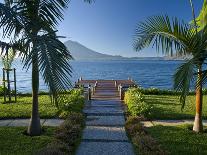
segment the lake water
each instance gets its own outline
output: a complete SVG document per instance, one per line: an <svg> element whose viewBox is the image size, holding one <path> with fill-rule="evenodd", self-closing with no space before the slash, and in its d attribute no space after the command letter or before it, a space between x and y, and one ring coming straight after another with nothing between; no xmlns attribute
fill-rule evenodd
<svg viewBox="0 0 207 155"><path fill-rule="evenodd" d="M145 88L154 87L162 89L172 89L173 83L173 75L176 69L181 63L181 61L175 61L141 60L132 60L128 61L123 61L75 61L71 62L73 69L73 76L70 80L74 83L81 75L85 79L128 79L129 76L141 86ZM31 92L31 68L27 72L24 68L22 71L22 66L20 62L16 61L13 65L17 71L17 90L20 92ZM42 79L40 81L40 90L48 90L44 83ZM0 77L2 80L2 71L0 71Z"/></svg>

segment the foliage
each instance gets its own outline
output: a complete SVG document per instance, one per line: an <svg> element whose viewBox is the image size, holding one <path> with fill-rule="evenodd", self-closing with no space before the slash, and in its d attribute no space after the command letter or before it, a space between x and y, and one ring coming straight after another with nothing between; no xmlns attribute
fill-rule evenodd
<svg viewBox="0 0 207 155"><path fill-rule="evenodd" d="M176 18L171 19L167 16L154 16L149 18L144 22L139 23L137 27L134 42L134 47L136 51L140 51L144 48L154 45L158 51L162 51L165 55L171 55L175 53L178 55L193 55L192 59L185 61L177 70L174 76L174 87L177 91L181 91L180 102L181 100L184 108L186 96L189 94L191 84L194 83L196 87L195 81L196 77L200 80L204 81L207 74L203 74L203 79L199 79L197 75L198 75L197 69L201 70L201 66L205 63L206 56L207 42L207 26L202 30L198 32L189 24L179 20Z"/></svg>
<svg viewBox="0 0 207 155"><path fill-rule="evenodd" d="M49 143L53 141L54 137L53 136L55 129L54 127L44 127L44 131L42 135L43 136L32 137L28 136L23 133L25 131L25 127L0 127L0 154L4 155L11 154L23 155L28 154L32 154L36 152L38 150L44 147Z"/></svg>
<svg viewBox="0 0 207 155"><path fill-rule="evenodd" d="M140 121L140 118L136 117L128 117L126 122L125 126L127 133L129 136L135 149L136 154L141 154L145 155L150 154L161 155L168 154L167 152L162 149L155 139L154 139L149 135L147 134L146 130L143 126Z"/></svg>
<svg viewBox="0 0 207 155"><path fill-rule="evenodd" d="M84 105L84 102L83 89L73 89L67 94L65 94L65 96L62 101L59 105L59 108L61 112L60 117L63 118L67 117L68 113L69 115L71 111L75 112L79 112L83 109Z"/></svg>
<svg viewBox="0 0 207 155"><path fill-rule="evenodd" d="M84 122L85 118L82 114L78 113L71 113L63 123L59 126L55 132L55 136L54 134L55 139L52 143L48 144L49 145L45 148L39 151L39 154L49 153L53 153L63 154L65 153L70 154L74 153L76 148L80 141L81 137L81 133L84 127Z"/></svg>
<svg viewBox="0 0 207 155"><path fill-rule="evenodd" d="M169 151L172 155L180 154L185 155L191 154L192 155L202 155L207 154L207 133L200 134L196 134L191 130L189 130L189 125L175 126L162 126L158 125L160 126L155 126L148 128L147 127L147 132L161 144L162 148Z"/></svg>
<svg viewBox="0 0 207 155"><path fill-rule="evenodd" d="M13 61L14 61L15 55L14 51L10 48L6 54L6 55L2 57L2 62L5 69L11 69Z"/></svg>
<svg viewBox="0 0 207 155"><path fill-rule="evenodd" d="M197 25L200 27L198 29L199 31L203 29L207 24L207 1L205 0L204 1L203 6L198 17L196 19ZM192 20L191 24L193 22Z"/></svg>
<svg viewBox="0 0 207 155"><path fill-rule="evenodd" d="M129 113L133 116L140 116L149 117L151 113L151 111L153 107L145 102L144 95L140 92L139 88L129 88L125 93L125 95L124 100L128 108Z"/></svg>

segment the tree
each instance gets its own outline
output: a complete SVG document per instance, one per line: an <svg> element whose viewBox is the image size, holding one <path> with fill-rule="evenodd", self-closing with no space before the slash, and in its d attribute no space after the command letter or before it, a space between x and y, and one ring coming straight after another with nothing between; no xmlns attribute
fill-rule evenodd
<svg viewBox="0 0 207 155"><path fill-rule="evenodd" d="M10 78L10 71L8 70L11 70L12 64L14 60L15 56L15 54L13 50L11 49L13 48L7 48L7 50L5 56L2 57L2 63L4 67L5 70L6 68L7 80L7 84L8 84L7 86L9 94L9 101L11 101L11 93Z"/></svg>
<svg viewBox="0 0 207 155"><path fill-rule="evenodd" d="M161 50L164 54L171 55L175 53L178 55L189 55L193 56L179 67L176 72L174 76L174 88L181 92L180 100L182 104L182 108L184 108L186 97L188 94L190 89L190 85L195 82L196 90L196 113L193 131L198 132L202 132L203 129L202 124L202 86L206 78L206 71L202 71L202 66L205 62L207 54L207 28L206 26L198 32L196 30L192 25L184 22L185 21L180 21L176 18L171 19L167 16L155 16L149 18L144 22L139 23L137 27L135 36L134 41L134 48L137 52L145 48L154 45L157 51Z"/></svg>
<svg viewBox="0 0 207 155"><path fill-rule="evenodd" d="M41 73L45 82L48 86L53 100L57 105L59 101L61 92L67 89L71 86L70 80L71 72L71 67L69 62L72 58L68 50L63 43L58 39L62 38L56 34L57 30L56 29L58 22L63 20L63 12L67 7L70 0L4 0L4 3L0 3L0 26L3 30L3 38L8 37L14 36L11 40L11 42L15 42L15 49L18 49L23 62L26 68L32 67L32 112L31 117L30 124L27 131L29 135L34 136L41 134L41 129L38 105L39 78L39 74ZM93 1L91 0L83 0L90 3Z"/></svg>

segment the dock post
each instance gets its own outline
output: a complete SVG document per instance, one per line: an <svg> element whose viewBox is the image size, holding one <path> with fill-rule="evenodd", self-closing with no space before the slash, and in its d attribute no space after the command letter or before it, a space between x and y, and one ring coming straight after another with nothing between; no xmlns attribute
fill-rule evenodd
<svg viewBox="0 0 207 155"><path fill-rule="evenodd" d="M117 86L117 81L114 82L115 86L116 88Z"/></svg>
<svg viewBox="0 0 207 155"><path fill-rule="evenodd" d="M122 86L121 84L119 89L120 95L120 100L124 100L124 91Z"/></svg>
<svg viewBox="0 0 207 155"><path fill-rule="evenodd" d="M88 88L88 100L91 100L91 85L89 83Z"/></svg>

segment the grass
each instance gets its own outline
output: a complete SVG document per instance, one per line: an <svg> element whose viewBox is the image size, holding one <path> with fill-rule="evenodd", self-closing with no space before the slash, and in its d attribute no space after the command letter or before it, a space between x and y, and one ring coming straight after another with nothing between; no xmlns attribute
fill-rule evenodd
<svg viewBox="0 0 207 155"><path fill-rule="evenodd" d="M191 155L202 155L207 154L207 133L199 134L197 134L192 131L191 131L188 129L189 125L184 125L180 126L173 126L175 127L169 126L156 126L148 128L147 129L147 130L151 136L157 140L161 145L162 148L170 152L170 154L175 155L179 154L186 155L190 154Z"/></svg>
<svg viewBox="0 0 207 155"><path fill-rule="evenodd" d="M45 132L40 136L32 137L24 135L23 132L27 129L24 127L0 127L0 154L3 155L8 155L6 154L13 155L11 154L20 155L26 155L31 154L40 149L44 147L54 139L53 134L55 130L55 128L53 127L47 127L45 128Z"/></svg>
<svg viewBox="0 0 207 155"><path fill-rule="evenodd" d="M182 112L181 107L181 105L179 101L179 96L167 95L145 95L146 102L153 105L154 107L152 110L152 114L150 118L155 119L161 119L165 120L170 119L193 119L195 115L195 95L189 96L187 98L185 107ZM205 104L207 100L207 95L204 95L203 106L203 118L206 119L207 119L207 104Z"/></svg>
<svg viewBox="0 0 207 155"><path fill-rule="evenodd" d="M30 118L31 114L32 106L32 97L20 97L20 95L17 99L17 103L12 103L2 104L3 102L3 97L0 97L0 119L9 118ZM43 118L53 118L58 116L58 110L50 101L50 97L47 95L40 95L39 98L39 109L40 117Z"/></svg>

